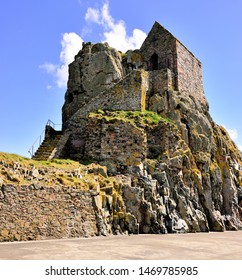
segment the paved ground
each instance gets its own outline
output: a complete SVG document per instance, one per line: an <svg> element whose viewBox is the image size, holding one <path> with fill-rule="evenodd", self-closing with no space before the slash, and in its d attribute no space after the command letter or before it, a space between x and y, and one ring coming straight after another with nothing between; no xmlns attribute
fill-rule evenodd
<svg viewBox="0 0 242 280"><path fill-rule="evenodd" d="M183 260L190 259L194 260L199 259L230 260L228 259L242 260L242 231L237 232L211 233L181 234L157 235L109 236L111 237L97 237L85 239L69 239L25 242L4 243L0 243L0 259L11 260L62 260L66 259L73 260L77 259L82 260L95 260L99 259L114 260L141 259L146 260L150 259Z"/></svg>

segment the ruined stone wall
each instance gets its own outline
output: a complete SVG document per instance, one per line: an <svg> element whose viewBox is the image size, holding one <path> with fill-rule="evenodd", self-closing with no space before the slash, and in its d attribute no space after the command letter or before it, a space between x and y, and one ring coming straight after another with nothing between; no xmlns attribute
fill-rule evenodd
<svg viewBox="0 0 242 280"><path fill-rule="evenodd" d="M137 127L135 125L124 120L114 119L99 118L94 116L89 118L86 133L85 157L105 162L109 167L109 171L114 173L118 171L124 171L133 166L138 166L144 162L146 155L146 136L144 131Z"/></svg>
<svg viewBox="0 0 242 280"><path fill-rule="evenodd" d="M58 160L51 163L41 163L14 155L0 153L0 242L5 241L18 241L48 239L86 237L100 235L106 235L114 233L123 233L128 232L137 233L137 222L134 216L127 212L121 195L121 191L126 181L131 179L122 176L108 177L107 168L93 163L89 165L82 165L72 161Z"/></svg>
<svg viewBox="0 0 242 280"><path fill-rule="evenodd" d="M86 117L90 112L94 112L99 109L106 110L112 110L137 111L135 110L141 111L145 110L146 103L146 92L149 86L149 75L147 71L141 70L135 70L118 83L113 85L113 87L92 99L87 103L85 107L81 108L70 118L70 122L78 123L81 116L82 117ZM65 130L65 124L64 127Z"/></svg>
<svg viewBox="0 0 242 280"><path fill-rule="evenodd" d="M103 119L99 118L91 117L93 118L89 118L87 123L85 127L85 134L86 140L84 146L84 157L89 158L95 159L99 161L101 160L101 147L102 135L102 131Z"/></svg>
<svg viewBox="0 0 242 280"><path fill-rule="evenodd" d="M37 184L20 186L12 185L6 185L1 188L0 205L0 241L15 241L57 238L67 238L76 237L95 236L98 232L96 224L96 218L93 203L93 196L90 191L85 191L78 189L62 187L63 186L41 188Z"/></svg>
<svg viewBox="0 0 242 280"><path fill-rule="evenodd" d="M110 94L110 99L109 99L111 103L109 108L112 110L136 111L137 110L141 111L145 110L146 104L145 105L146 97L146 91L148 90L149 82L149 76L147 71L141 70L135 70L129 75L114 87Z"/></svg>
<svg viewBox="0 0 242 280"><path fill-rule="evenodd" d="M84 155L84 148L85 142L87 143L84 130L87 116L92 112L96 112L98 109L116 111L144 111L146 108L146 93L149 87L149 73L143 70L134 70L121 81L113 86L112 88L102 93L90 100L88 104L82 108L81 108L63 124L63 135L64 145L57 145L54 157L59 158L69 158L77 160L81 159ZM91 150L93 149L89 144Z"/></svg>
<svg viewBox="0 0 242 280"><path fill-rule="evenodd" d="M153 72L149 72L149 87L150 95L155 94L153 93L160 94L161 94L168 90L170 90L174 89L175 85L174 84L174 76L173 72L169 69L166 68L166 69L151 71Z"/></svg>

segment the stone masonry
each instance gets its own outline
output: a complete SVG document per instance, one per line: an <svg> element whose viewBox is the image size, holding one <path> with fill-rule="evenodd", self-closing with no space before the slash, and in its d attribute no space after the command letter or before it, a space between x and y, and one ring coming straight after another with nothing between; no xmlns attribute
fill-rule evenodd
<svg viewBox="0 0 242 280"><path fill-rule="evenodd" d="M75 189L60 187L41 188L36 185L25 185L21 186L11 185L6 185L1 192L5 195L0 200L1 221L0 232L0 241L15 241L57 238L85 237L98 235L98 230L96 224L96 217L93 205L93 197L91 193Z"/></svg>
<svg viewBox="0 0 242 280"><path fill-rule="evenodd" d="M127 171L127 166L137 166L141 165L144 161L146 156L146 135L144 131L135 125L124 120L119 120L118 118L114 118L110 121L105 120L105 118L100 118L93 116L88 123L86 132L87 136L84 158L98 159L101 162L105 163L109 168L110 173L117 173L117 170L122 171ZM127 130L129 132L127 135Z"/></svg>
<svg viewBox="0 0 242 280"><path fill-rule="evenodd" d="M151 71L165 69L170 69L173 74L173 89L182 93L182 94L189 95L193 96L195 100L197 100L200 106L207 106L207 102L204 96L203 84L202 79L202 72L201 63L185 46L168 31L162 27L159 23L156 22L141 47L140 51L144 59L144 70Z"/></svg>

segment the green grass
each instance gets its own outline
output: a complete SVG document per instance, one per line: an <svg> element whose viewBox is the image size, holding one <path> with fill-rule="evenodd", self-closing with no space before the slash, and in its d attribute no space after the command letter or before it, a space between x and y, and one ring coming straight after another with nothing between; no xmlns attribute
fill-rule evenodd
<svg viewBox="0 0 242 280"><path fill-rule="evenodd" d="M50 161L39 161L35 160L25 157L23 157L19 155L0 152L0 161L2 161L11 165L12 164L15 162L18 162L22 166L27 167L35 165L37 168L46 167L53 167L57 168L59 167L68 169L71 168L77 168L80 166L79 162L74 161L69 159L54 159Z"/></svg>
<svg viewBox="0 0 242 280"><path fill-rule="evenodd" d="M90 113L89 116L90 117L104 118L108 121L115 119L117 119L127 121L135 124L148 125L153 125L158 124L161 120L166 123L173 123L171 119L161 117L161 116L156 113L152 111L148 111L148 110L142 112L142 111L104 111L100 109L95 113Z"/></svg>
<svg viewBox="0 0 242 280"><path fill-rule="evenodd" d="M55 159L51 161L38 161L34 160L14 154L0 152L0 175L1 183L7 184L24 185L29 185L33 183L34 178L29 175L34 165L39 171L42 170L40 176L41 180L35 179L43 186L55 186L59 184L68 187L76 187L84 190L93 189L97 187L100 184L104 186L108 185L112 181L111 177L107 178L102 175L102 172L98 172L99 165L91 162L90 166L82 164L76 161L60 159ZM74 170L79 170L81 177L74 175ZM93 170L94 168L97 170L95 174L93 171L89 174L89 169ZM16 166L15 168L17 172L14 171L14 165ZM24 170L29 172L24 172Z"/></svg>

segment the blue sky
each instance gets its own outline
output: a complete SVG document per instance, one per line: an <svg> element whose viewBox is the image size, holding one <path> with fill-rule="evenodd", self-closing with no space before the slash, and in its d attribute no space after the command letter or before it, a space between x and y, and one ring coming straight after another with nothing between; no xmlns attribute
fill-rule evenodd
<svg viewBox="0 0 242 280"><path fill-rule="evenodd" d="M0 122L0 151L8 152L28 156L28 149L43 130L48 118L57 123L61 123L61 108L63 104L66 87L67 72L67 66L72 60L75 54L81 47L82 41L108 41L110 45L124 51L129 48L139 47L142 41L153 25L154 21L158 21L176 37L202 62L205 93L210 105L210 114L217 123L226 127L238 146L242 147L242 89L241 85L242 45L242 0L227 1L223 0L168 0L111 0L107 1L79 0L44 0L40 1L24 0L9 0L0 2L0 95L1 99Z"/></svg>

